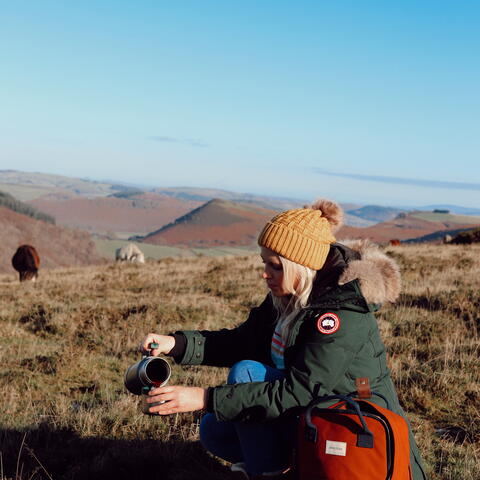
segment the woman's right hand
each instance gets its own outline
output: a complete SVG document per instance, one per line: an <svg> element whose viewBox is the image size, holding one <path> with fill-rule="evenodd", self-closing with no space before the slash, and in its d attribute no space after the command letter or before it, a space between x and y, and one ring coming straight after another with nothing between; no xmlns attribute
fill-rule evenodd
<svg viewBox="0 0 480 480"><path fill-rule="evenodd" d="M157 356L161 354L168 354L172 350L175 345L175 337L168 335L161 335L150 333L143 338L139 345L139 349L142 353L147 354L154 356ZM156 343L157 347L152 349L151 345L152 343Z"/></svg>

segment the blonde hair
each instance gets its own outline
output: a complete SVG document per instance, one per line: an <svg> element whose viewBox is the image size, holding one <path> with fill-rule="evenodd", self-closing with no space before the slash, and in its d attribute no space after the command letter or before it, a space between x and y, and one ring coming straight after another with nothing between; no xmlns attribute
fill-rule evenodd
<svg viewBox="0 0 480 480"><path fill-rule="evenodd" d="M299 264L285 258L279 255L283 270L283 279L282 286L291 296L287 303L280 297L272 296L273 300L273 304L277 311L277 323L280 322L282 336L285 340L293 325L293 321L297 314L298 310L306 306L311 292L316 274L316 270L310 268Z"/></svg>

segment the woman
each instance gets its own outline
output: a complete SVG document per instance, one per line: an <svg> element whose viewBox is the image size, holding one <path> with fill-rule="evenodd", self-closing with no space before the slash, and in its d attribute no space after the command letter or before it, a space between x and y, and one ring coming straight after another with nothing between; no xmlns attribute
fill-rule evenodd
<svg viewBox="0 0 480 480"><path fill-rule="evenodd" d="M264 266L263 276L270 291L261 305L252 309L246 322L231 330L209 331L184 331L169 335L149 334L141 341L140 349L148 351L152 342L159 344L151 353L156 356L161 353L173 356L178 363L231 367L227 384L208 389L170 385L152 390L149 402L167 401L159 406L150 407L150 411L161 415L206 409L200 427L201 442L211 452L233 463L232 470L243 471L248 478L287 478L295 420L298 411L317 396L355 392L355 378L369 377L372 389L386 397L395 413L403 414L387 368L385 351L373 313L383 301L394 301L399 294L400 280L397 265L369 242L355 242L348 247L335 242L334 231L341 226L343 213L338 205L327 200L320 200L311 206L280 213L267 223L258 239ZM411 462L415 480L426 479L418 451L410 431ZM382 400L373 400L385 407Z"/></svg>

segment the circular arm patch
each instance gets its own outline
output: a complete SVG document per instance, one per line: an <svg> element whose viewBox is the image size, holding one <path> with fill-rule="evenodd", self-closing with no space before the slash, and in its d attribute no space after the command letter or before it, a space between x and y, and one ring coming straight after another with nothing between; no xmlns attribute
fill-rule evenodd
<svg viewBox="0 0 480 480"><path fill-rule="evenodd" d="M320 333L327 334L332 334L336 332L340 327L340 318L335 314L330 312L322 315L318 317L317 322L317 328Z"/></svg>

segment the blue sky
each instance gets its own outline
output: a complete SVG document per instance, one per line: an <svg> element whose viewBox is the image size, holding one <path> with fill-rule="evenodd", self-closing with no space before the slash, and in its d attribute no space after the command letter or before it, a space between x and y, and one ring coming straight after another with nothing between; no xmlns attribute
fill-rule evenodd
<svg viewBox="0 0 480 480"><path fill-rule="evenodd" d="M123 1L39 1L0 2L0 169L14 169L161 186L196 186L311 199L321 195L340 201L408 206L444 203L480 207L480 65L478 60L480 5L477 1L295 1Z"/></svg>

